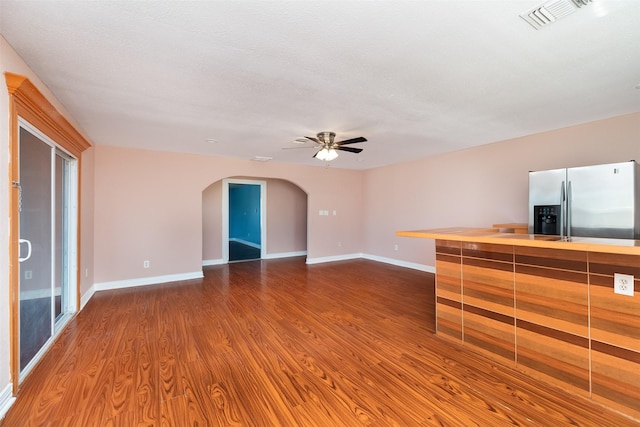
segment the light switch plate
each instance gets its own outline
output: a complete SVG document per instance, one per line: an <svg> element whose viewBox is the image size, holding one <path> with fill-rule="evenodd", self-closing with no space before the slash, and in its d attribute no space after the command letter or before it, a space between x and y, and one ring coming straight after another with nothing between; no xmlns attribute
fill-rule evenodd
<svg viewBox="0 0 640 427"><path fill-rule="evenodd" d="M615 273L614 276L614 293L619 294L630 296L634 296L634 276L625 274Z"/></svg>

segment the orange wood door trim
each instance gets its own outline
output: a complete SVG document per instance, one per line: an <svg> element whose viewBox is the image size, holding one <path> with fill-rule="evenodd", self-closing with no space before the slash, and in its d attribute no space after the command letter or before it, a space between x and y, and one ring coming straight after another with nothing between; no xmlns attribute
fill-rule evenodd
<svg viewBox="0 0 640 427"><path fill-rule="evenodd" d="M78 216L77 221L78 227L77 240L76 307L78 311L80 302L80 252L81 231L80 226L80 179L81 153L92 146L67 120L25 76L7 72L5 76L9 97L9 187L9 281L10 315L10 366L13 394L17 394L19 375L19 323L18 319L19 309L19 265L18 261L19 253L18 241L19 237L19 216L18 205L19 189L12 184L19 181L18 140L18 118L22 117L78 159Z"/></svg>

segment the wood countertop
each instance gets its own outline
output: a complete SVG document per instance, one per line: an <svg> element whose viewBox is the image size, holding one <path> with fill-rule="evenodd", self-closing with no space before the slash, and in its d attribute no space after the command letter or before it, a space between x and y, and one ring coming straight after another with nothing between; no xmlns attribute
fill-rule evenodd
<svg viewBox="0 0 640 427"><path fill-rule="evenodd" d="M544 235L518 234L512 233L501 233L495 228L450 227L450 228L404 231L395 232L397 236L406 237L437 239L455 241L521 246L582 251L599 252L617 254L640 255L640 240L579 237L567 237Z"/></svg>

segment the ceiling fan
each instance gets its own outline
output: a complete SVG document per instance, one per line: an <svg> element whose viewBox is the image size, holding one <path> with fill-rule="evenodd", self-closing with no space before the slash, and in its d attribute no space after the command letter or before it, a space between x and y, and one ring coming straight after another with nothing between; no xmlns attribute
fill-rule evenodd
<svg viewBox="0 0 640 427"><path fill-rule="evenodd" d="M321 149L312 156L324 161L331 161L338 157L337 151L345 151L355 153L359 153L363 151L363 148L345 147L347 145L364 142L368 140L363 137L358 137L342 141L335 141L335 132L323 131L325 132L320 132L314 137L305 136L307 139L312 141L321 146Z"/></svg>

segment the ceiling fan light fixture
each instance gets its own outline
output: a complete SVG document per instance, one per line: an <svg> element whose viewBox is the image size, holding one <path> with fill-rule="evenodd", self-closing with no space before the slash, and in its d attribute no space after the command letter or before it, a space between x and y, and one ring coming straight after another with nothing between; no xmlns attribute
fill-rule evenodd
<svg viewBox="0 0 640 427"><path fill-rule="evenodd" d="M315 157L323 161L330 161L336 159L339 155L336 150L332 149L322 148L316 155Z"/></svg>

